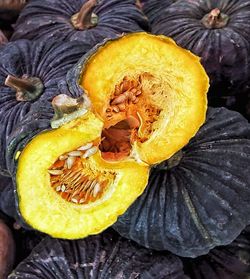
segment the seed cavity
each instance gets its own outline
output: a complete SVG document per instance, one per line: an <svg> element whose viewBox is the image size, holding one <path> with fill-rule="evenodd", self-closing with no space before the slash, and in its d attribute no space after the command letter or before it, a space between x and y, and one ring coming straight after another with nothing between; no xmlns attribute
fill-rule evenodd
<svg viewBox="0 0 250 279"><path fill-rule="evenodd" d="M48 171L50 175L50 180L52 188L64 199L75 204L82 204L82 205L94 202L102 197L110 184L115 178L115 173L113 172L96 170L91 168L90 164L88 162L88 158L95 154L98 150L98 147L92 143L89 143L85 145L80 147L76 150L71 151L58 157L58 158Z"/></svg>
<svg viewBox="0 0 250 279"><path fill-rule="evenodd" d="M105 120L105 125L101 136L102 140L99 148L104 159L108 161L114 161L124 159L130 155L134 141L143 143L148 140L148 139L155 130L155 124L159 118L161 111L161 109L156 105L163 102L155 101L159 98L161 98L160 93L155 97L153 93L161 86L162 82L149 73L145 72L137 76L132 77L125 76L120 83L116 84L114 90L110 95L110 99L107 107L105 108L103 116Z"/></svg>

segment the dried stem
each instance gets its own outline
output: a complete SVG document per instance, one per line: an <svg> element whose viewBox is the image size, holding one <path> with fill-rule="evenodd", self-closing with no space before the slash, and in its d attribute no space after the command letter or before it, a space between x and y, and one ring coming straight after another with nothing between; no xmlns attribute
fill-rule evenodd
<svg viewBox="0 0 250 279"><path fill-rule="evenodd" d="M23 76L22 78L18 78L11 75L8 75L5 81L5 85L10 87L16 91L16 100L19 101L31 101L36 99L42 94L44 87L42 82L39 78L35 77L29 77Z"/></svg>
<svg viewBox="0 0 250 279"><path fill-rule="evenodd" d="M204 16L201 21L206 28L211 29L215 29L222 28L226 26L229 20L229 16L223 13L217 8L215 8L209 13Z"/></svg>
<svg viewBox="0 0 250 279"><path fill-rule="evenodd" d="M98 16L92 12L98 3L98 1L96 0L89 0L85 3L84 3L79 12L75 14L71 17L71 21L75 29L82 30L88 29L93 27L97 25L98 21Z"/></svg>

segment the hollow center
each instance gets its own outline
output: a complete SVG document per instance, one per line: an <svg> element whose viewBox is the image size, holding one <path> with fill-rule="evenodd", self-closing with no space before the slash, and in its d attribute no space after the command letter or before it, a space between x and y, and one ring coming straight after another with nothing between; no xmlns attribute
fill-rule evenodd
<svg viewBox="0 0 250 279"><path fill-rule="evenodd" d="M126 119L120 121L115 125L103 130L101 136L102 140L99 148L102 153L103 158L108 161L116 161L121 160L129 156L132 147L133 135L136 134L138 129L140 125L140 120L135 117L131 116Z"/></svg>

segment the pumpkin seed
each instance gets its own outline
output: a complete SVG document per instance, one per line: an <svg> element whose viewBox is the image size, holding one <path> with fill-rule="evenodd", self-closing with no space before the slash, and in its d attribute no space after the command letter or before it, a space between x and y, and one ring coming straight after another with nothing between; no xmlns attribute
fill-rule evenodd
<svg viewBox="0 0 250 279"><path fill-rule="evenodd" d="M71 156L69 157L68 158L66 161L67 167L69 169L71 169L74 163L76 158Z"/></svg>
<svg viewBox="0 0 250 279"><path fill-rule="evenodd" d="M77 150L84 151L90 149L93 145L93 143L91 142L89 143L88 143L85 145L84 145L77 149Z"/></svg>
<svg viewBox="0 0 250 279"><path fill-rule="evenodd" d="M95 154L98 150L99 149L95 146L87 150L83 156L81 156L85 159Z"/></svg>
<svg viewBox="0 0 250 279"><path fill-rule="evenodd" d="M72 151L67 154L70 156L77 157L82 155L82 152L78 150L74 151Z"/></svg>
<svg viewBox="0 0 250 279"><path fill-rule="evenodd" d="M63 170L60 170L52 169L47 171L49 172L49 173L53 175L59 175L63 174Z"/></svg>

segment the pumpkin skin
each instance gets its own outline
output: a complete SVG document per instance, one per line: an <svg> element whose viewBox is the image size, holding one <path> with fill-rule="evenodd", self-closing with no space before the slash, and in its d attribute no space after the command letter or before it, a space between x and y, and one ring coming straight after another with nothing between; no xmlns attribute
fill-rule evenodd
<svg viewBox="0 0 250 279"><path fill-rule="evenodd" d="M0 64L0 128L1 136L0 147L1 151L0 158L0 173L7 175L5 156L6 152L6 142L11 132L15 130L15 126L20 122L28 112L32 111L39 114L46 113L49 120L53 115L53 110L50 102L54 96L58 94L58 88L57 84L60 79L63 79L67 72L89 48L87 44L75 42L67 42L63 44L56 42L31 42L27 40L21 40L17 42L13 42L8 44L0 50L1 59ZM8 75L20 78L24 76L40 78L41 87L35 86L35 91L30 91L29 95L19 96L15 90L6 85L6 79ZM37 106L41 101L46 103L47 110L39 109ZM34 85L34 80L29 82Z"/></svg>
<svg viewBox="0 0 250 279"><path fill-rule="evenodd" d="M29 257L21 263L18 266L9 277L10 279L27 278L37 279L48 278L62 279L67 278L71 279L78 278L86 278L84 279L99 278L107 279L114 278L120 278L127 279L132 278L151 279L155 278L162 279L187 279L183 272L181 261L175 256L168 253L162 254L142 248L130 241L124 239L118 236L112 230L99 235L90 237L85 240L71 241L52 239L48 237L43 240L40 244L36 246Z"/></svg>
<svg viewBox="0 0 250 279"><path fill-rule="evenodd" d="M123 0L125 1L116 0L102 1L95 7L93 12L98 16L98 22L96 26L91 28L83 28L84 30L76 30L71 23L71 17L78 12L79 12L83 4L89 2L85 0L75 0L70 2L70 5L67 0L56 0L52 1L46 0L42 2L38 0L35 0L28 4L21 14L15 27L15 31L11 39L12 40L17 40L23 38L32 40L40 38L44 40L51 39L51 38L62 41L70 41L77 40L87 42L92 46L106 38L113 38L120 34L141 31L145 28L147 29L147 22L144 16L136 6L134 0Z"/></svg>
<svg viewBox="0 0 250 279"><path fill-rule="evenodd" d="M161 8L152 23L152 32L156 34L163 34L171 37L181 46L190 50L202 58L201 61L205 68L211 80L212 84L215 89L211 91L211 95L220 96L232 94L236 87L236 93L244 89L244 83L250 78L250 11L250 0L245 0L239 1L235 0L229 1L221 0L215 1L211 0L205 1L188 1L178 1L170 6L166 3L166 8ZM204 16L209 13L217 7L223 14L229 15L229 19L224 27L219 28L213 27L207 28L201 21Z"/></svg>
<svg viewBox="0 0 250 279"><path fill-rule="evenodd" d="M140 1L142 10L147 17L150 25L155 22L155 21L158 16L159 12L161 13L161 10L166 8L172 4L174 2L171 0L166 0L162 1L156 0L147 0L143 1ZM150 27L151 29L151 26Z"/></svg>
<svg viewBox="0 0 250 279"><path fill-rule="evenodd" d="M183 259L184 265L185 274L189 275L193 279L211 279L209 278L218 279L243 279L249 277L249 271L250 263L249 259L250 253L250 227L248 226L231 244L213 249L208 255L202 256L192 260L188 259Z"/></svg>
<svg viewBox="0 0 250 279"><path fill-rule="evenodd" d="M155 167L151 172L148 185L142 196L132 205L113 227L122 235L148 248L159 250L168 250L175 254L186 257L196 257L207 253L211 249L219 245L225 245L233 241L250 221L249 216L250 179L249 175L250 161L250 127L248 122L238 113L222 108L209 108L207 116L207 120L196 135L182 151L169 160Z"/></svg>
<svg viewBox="0 0 250 279"><path fill-rule="evenodd" d="M11 178L9 177L4 176L0 176L0 210L5 214L11 217L16 218L17 213L15 205L14 186Z"/></svg>

